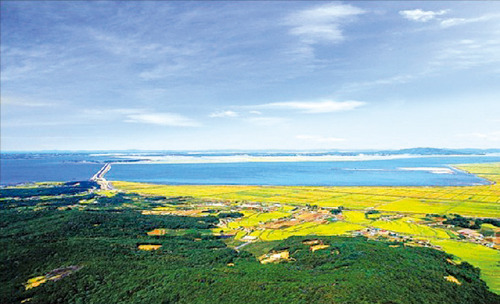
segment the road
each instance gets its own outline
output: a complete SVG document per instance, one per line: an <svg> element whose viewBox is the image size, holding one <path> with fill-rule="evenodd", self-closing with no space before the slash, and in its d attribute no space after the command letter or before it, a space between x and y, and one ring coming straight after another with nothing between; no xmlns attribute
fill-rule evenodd
<svg viewBox="0 0 500 304"><path fill-rule="evenodd" d="M251 243L253 242L247 242L245 243L244 243L236 247L235 248L236 251L238 251L245 246L250 244Z"/></svg>
<svg viewBox="0 0 500 304"><path fill-rule="evenodd" d="M111 184L104 178L104 176L111 168L111 164L107 163L89 180L96 182L100 186L101 190L112 190L113 188Z"/></svg>

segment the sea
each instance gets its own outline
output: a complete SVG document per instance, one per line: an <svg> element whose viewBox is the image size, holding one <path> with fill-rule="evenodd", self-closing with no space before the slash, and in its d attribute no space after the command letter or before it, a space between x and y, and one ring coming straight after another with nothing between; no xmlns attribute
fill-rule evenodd
<svg viewBox="0 0 500 304"><path fill-rule="evenodd" d="M115 180L161 184L182 185L275 185L298 186L461 186L490 184L487 180L457 169L452 165L474 163L500 162L500 155L464 155L456 156L444 155L434 156L412 155L344 155L281 153L253 153L249 152L225 153L168 152L160 153L134 152L100 152L86 153L0 153L0 185L4 186L47 181L73 181L88 180L106 163L111 163L111 169L104 178L111 181Z"/></svg>

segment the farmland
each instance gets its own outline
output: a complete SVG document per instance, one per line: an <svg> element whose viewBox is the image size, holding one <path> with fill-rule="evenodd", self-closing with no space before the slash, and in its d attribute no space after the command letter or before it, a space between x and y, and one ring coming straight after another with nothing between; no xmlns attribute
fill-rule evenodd
<svg viewBox="0 0 500 304"><path fill-rule="evenodd" d="M466 165L456 166L460 169L468 171L493 182L493 184L489 185L462 187L327 187L273 186L210 186L196 185L190 186L142 184L129 182L114 181L113 185L118 189L151 195L178 196L187 196L202 199L241 202L281 203L294 206L307 205L316 205L320 207L329 207L342 205L347 208L358 209L373 208L377 210L410 213L454 213L476 217L500 217L500 185L500 163L486 165Z"/></svg>
<svg viewBox="0 0 500 304"><path fill-rule="evenodd" d="M499 297L486 289L500 294L499 207L500 164L459 167L493 181L492 185L464 187L279 187L235 186L176 186L113 182L114 190L100 190L98 185L92 182L70 183L40 183L0 189L0 214L2 218L2 273L4 289L0 296L3 303L97 302L125 303L129 301L157 303L166 302L196 303L203 299L226 303L246 301L252 303L287 301L293 303L313 302L338 303L494 303ZM422 291L413 299L405 297L410 291L415 295L415 288ZM283 272L287 273L288 280L281 280ZM366 284L377 287L368 290ZM274 289L265 289L271 283Z"/></svg>

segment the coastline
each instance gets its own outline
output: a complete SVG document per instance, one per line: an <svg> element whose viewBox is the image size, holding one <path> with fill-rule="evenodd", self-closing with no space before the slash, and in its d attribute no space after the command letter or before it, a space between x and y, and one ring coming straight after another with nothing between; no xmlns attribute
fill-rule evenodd
<svg viewBox="0 0 500 304"><path fill-rule="evenodd" d="M463 173L473 175L482 179L488 182L490 186L491 185L496 185L497 183L497 182L488 178L483 177L479 175L468 171L464 169L460 168L460 166L466 165L468 164L460 164L456 165L449 165L447 166L457 171L459 171ZM480 185L474 185L477 186L482 186ZM493 163L491 164L495 164L497 163ZM469 165L471 165L470 163ZM473 184L472 186L474 186Z"/></svg>
<svg viewBox="0 0 500 304"><path fill-rule="evenodd" d="M113 156L119 159L123 159L123 161L115 162L111 161L110 163L121 164L189 164L246 163L300 162L340 162L373 161L386 160L409 159L428 158L465 157L477 157L498 156L496 155L464 155L460 154L454 155L424 155L410 154L388 155L368 155L364 154L354 155L303 155L299 154L292 156L288 155L284 156L269 155L265 156L257 156L249 154L237 155L213 156L170 155L156 156L131 155L115 154L108 155Z"/></svg>

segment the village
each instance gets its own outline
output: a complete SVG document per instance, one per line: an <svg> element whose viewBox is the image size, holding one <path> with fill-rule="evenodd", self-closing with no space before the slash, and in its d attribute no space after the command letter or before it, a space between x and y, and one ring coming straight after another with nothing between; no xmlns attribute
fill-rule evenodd
<svg viewBox="0 0 500 304"><path fill-rule="evenodd" d="M371 240L381 240L394 242L394 246L409 246L426 247L443 250L440 245L434 244L433 239L449 239L482 245L493 249L500 250L500 228L487 224L488 229L476 229L464 228L446 223L446 217L411 214L411 217L401 212L380 212L371 208L360 210L345 209L341 206L335 207L320 207L313 205L301 205L297 206L277 203L271 204L256 202L240 202L218 201L216 202L201 202L173 207L160 207L142 211L143 214L162 215L203 216L227 213L241 215L237 217L221 217L213 232L221 238L234 241L235 246L241 247L247 243L285 238L292 235L307 235L310 230L312 234L329 235L346 235L356 237L361 236ZM490 235L483 235L481 231L488 231Z"/></svg>

